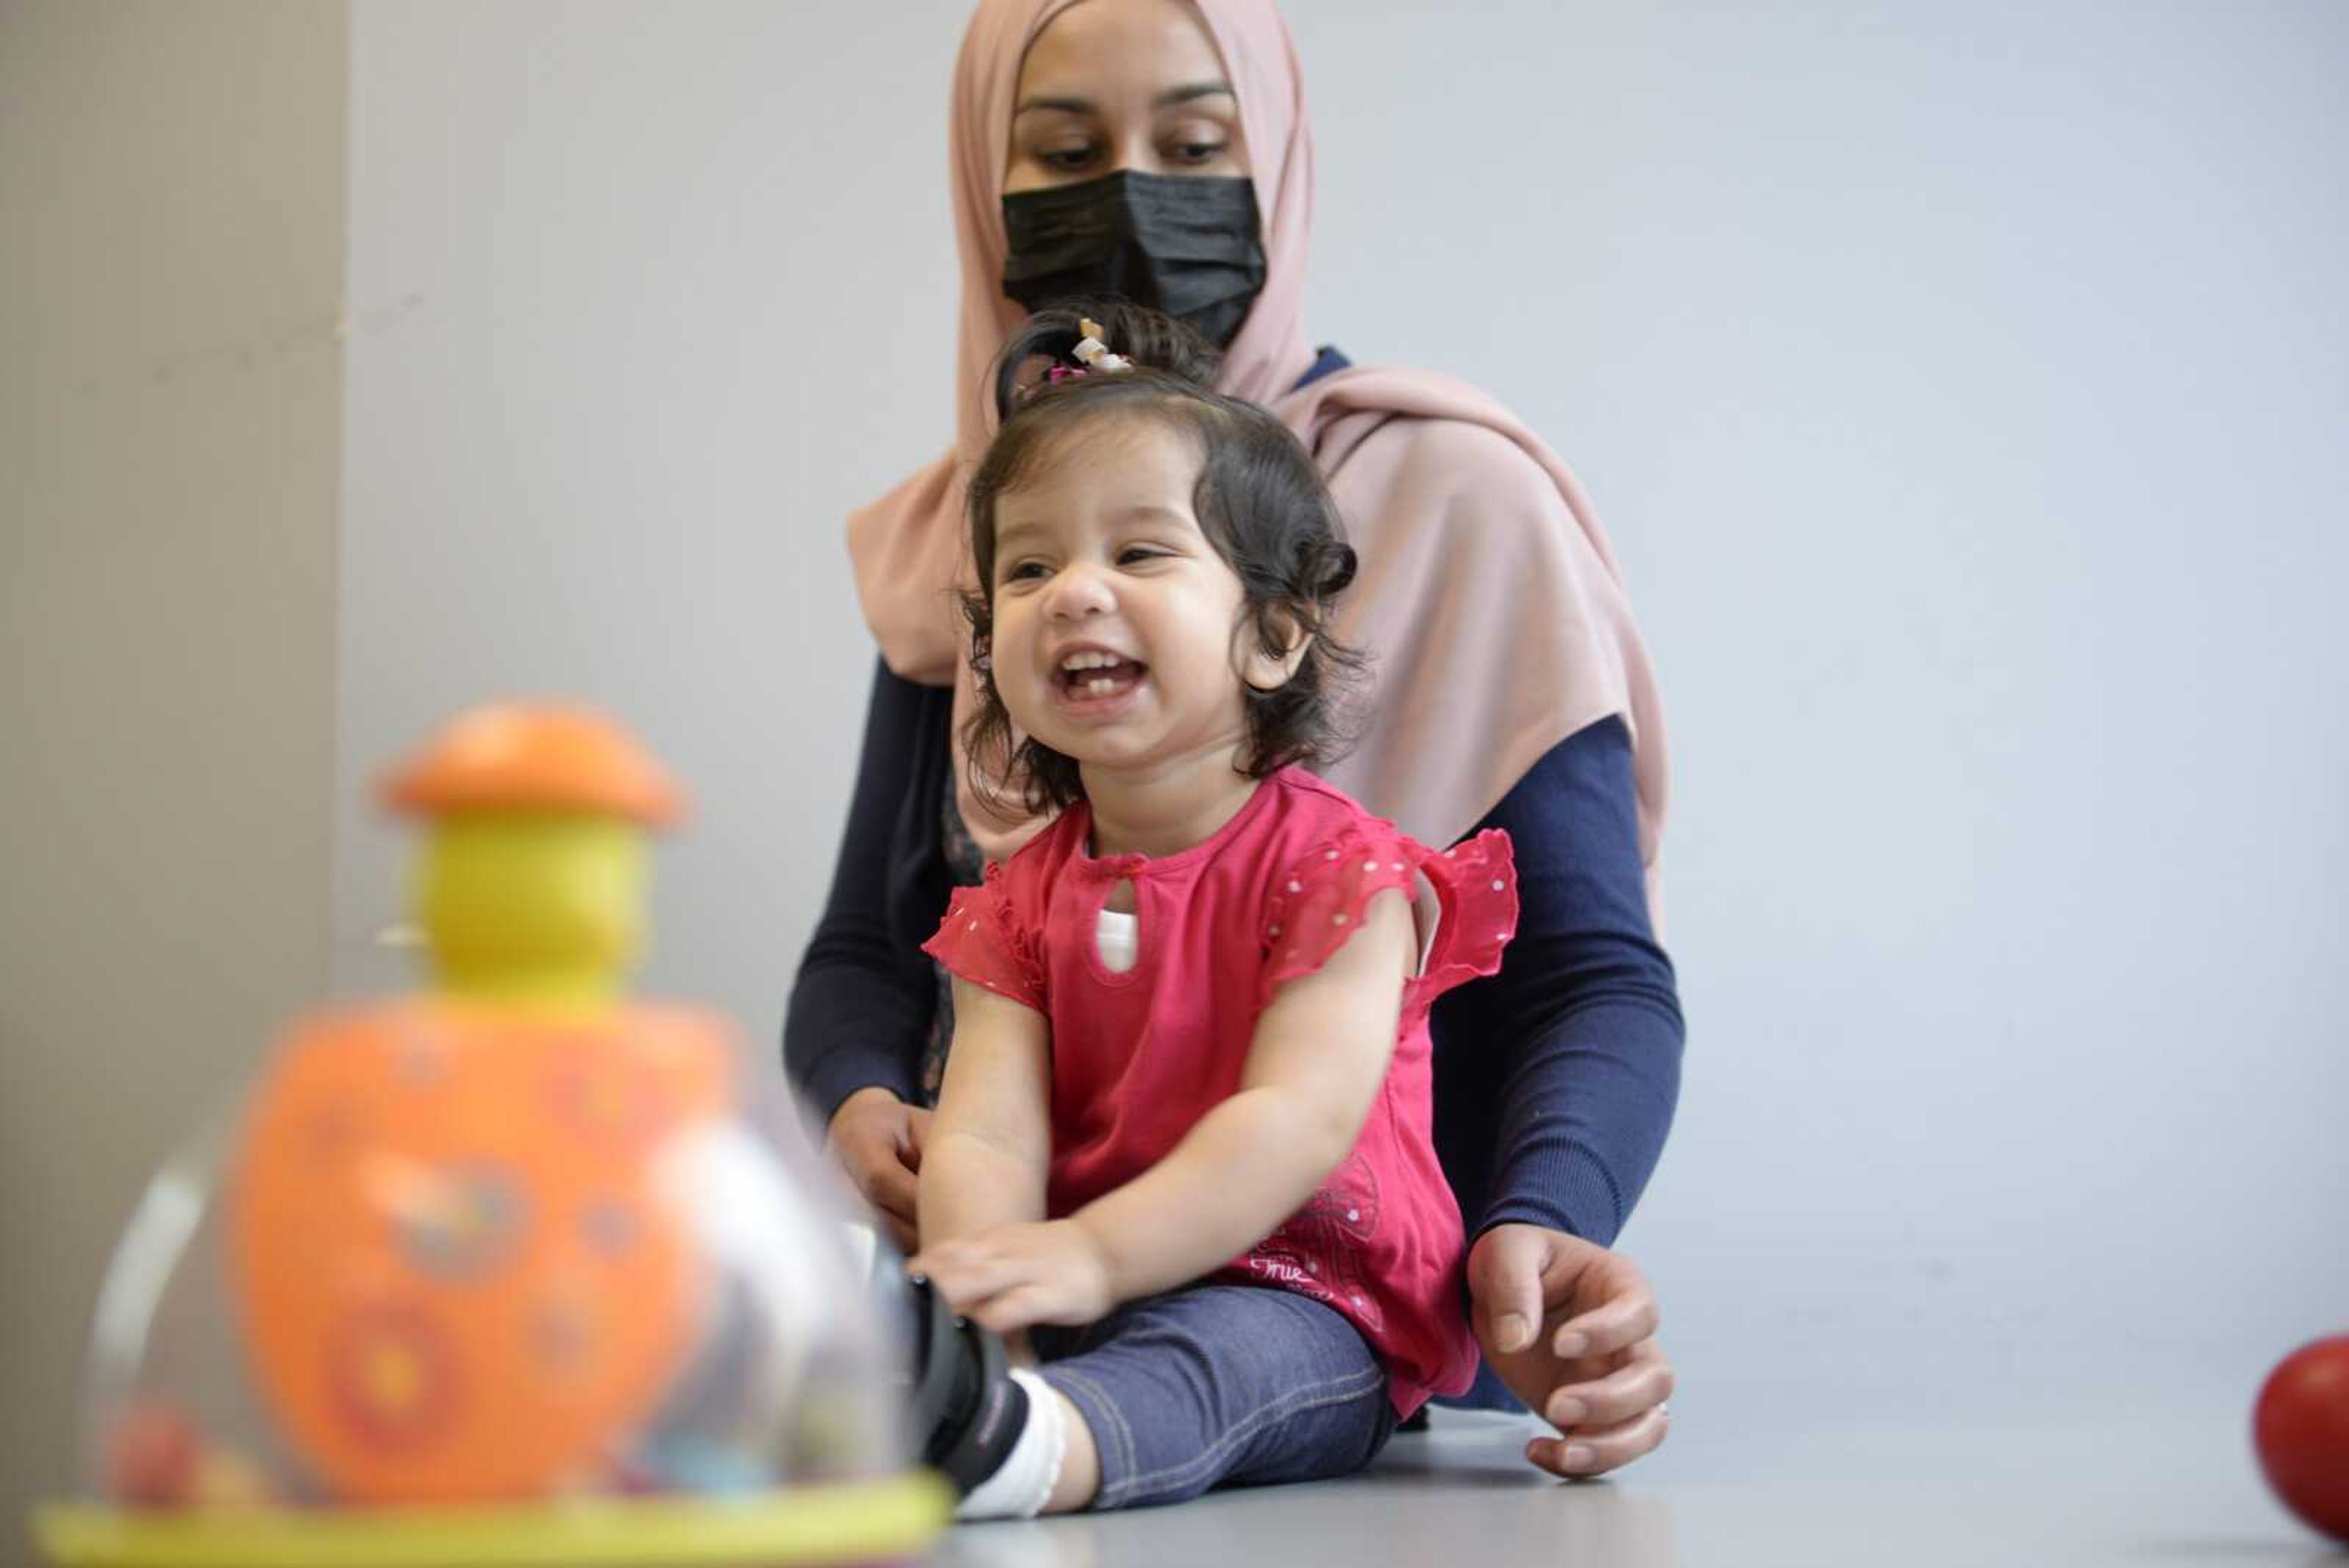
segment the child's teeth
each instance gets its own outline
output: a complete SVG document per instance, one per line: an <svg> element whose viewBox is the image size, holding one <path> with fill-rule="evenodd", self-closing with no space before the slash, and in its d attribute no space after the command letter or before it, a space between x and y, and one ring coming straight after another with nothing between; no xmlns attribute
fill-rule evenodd
<svg viewBox="0 0 2349 1568"><path fill-rule="evenodd" d="M1099 695L1107 694L1114 689L1115 681L1106 678L1097 678L1087 683L1091 694Z"/></svg>

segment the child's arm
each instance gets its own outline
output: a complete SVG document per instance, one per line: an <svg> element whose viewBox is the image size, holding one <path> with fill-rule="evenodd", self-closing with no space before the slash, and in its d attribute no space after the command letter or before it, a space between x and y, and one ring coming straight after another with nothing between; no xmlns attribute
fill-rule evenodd
<svg viewBox="0 0 2349 1568"><path fill-rule="evenodd" d="M1400 889L1387 889L1370 900L1358 932L1317 971L1287 981L1258 1021L1239 1089L1202 1118L1159 1165L1061 1222L1011 1227L941 1250L929 1237L927 1203L935 1175L926 1167L923 1178L926 1263L957 1308L999 1333L1039 1323L1079 1324L1094 1321L1118 1303L1189 1282L1244 1254L1301 1206L1353 1147L1389 1067L1415 942L1409 904Z"/></svg>
<svg viewBox="0 0 2349 1568"><path fill-rule="evenodd" d="M922 1153L917 1200L920 1240L925 1249L1009 1224L1042 1219L1050 1147L1049 1118L1050 1062L1049 1027L1042 1015L1028 1006L958 979L954 983L956 1028L937 1108Z"/></svg>

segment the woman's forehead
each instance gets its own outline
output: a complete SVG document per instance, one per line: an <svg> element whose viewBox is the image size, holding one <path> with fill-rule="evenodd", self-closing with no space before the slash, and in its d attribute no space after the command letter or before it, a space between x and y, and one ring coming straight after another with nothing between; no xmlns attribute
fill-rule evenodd
<svg viewBox="0 0 2349 1568"><path fill-rule="evenodd" d="M1164 93L1222 82L1225 68L1206 22L1191 0L1077 0L1050 19L1031 42L1022 62L1017 90L1019 103L1038 97L1085 99L1105 107L1112 100L1154 106Z"/></svg>

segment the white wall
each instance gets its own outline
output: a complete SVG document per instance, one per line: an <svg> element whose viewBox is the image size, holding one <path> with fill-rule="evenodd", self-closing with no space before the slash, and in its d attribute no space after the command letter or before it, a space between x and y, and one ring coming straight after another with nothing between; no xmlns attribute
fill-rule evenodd
<svg viewBox="0 0 2349 1568"><path fill-rule="evenodd" d="M874 658L847 587L844 514L947 441L953 322L939 101L958 28L953 5L829 8L713 3L681 13L631 4L363 5L354 8L350 246L351 341L344 487L335 974L346 988L397 983L405 967L370 940L398 911L406 837L378 821L365 791L380 768L456 708L494 696L565 694L607 706L635 728L695 789L699 819L662 854L656 887L656 951L645 985L730 1007L771 1058L786 986L828 874Z"/></svg>
<svg viewBox="0 0 2349 1568"><path fill-rule="evenodd" d="M1679 775L1668 884L1692 1033L1682 1121L1630 1246L1661 1274L1692 1372L1899 1379L2219 1378L2248 1399L2255 1369L2349 1314L2343 946L2344 636L2333 603L2349 562L2344 332L2349 15L2327 6L1507 6L1467 38L1432 17L1300 13L1324 147L1319 322L1367 350L1448 364L1498 389L1578 462L1610 521L1662 670Z"/></svg>
<svg viewBox="0 0 2349 1568"><path fill-rule="evenodd" d="M2344 636L2328 601L2344 575L2344 110L2349 15L2330 5L1645 6L1513 3L1448 11L1294 0L1323 170L1313 328L1361 358L1433 364L1493 386L1579 466L1612 526L1663 674L1679 772L1669 888L1692 1035L1680 1129L1628 1243L1659 1275L1692 1388L1793 1379L1864 1398L1971 1386L2209 1379L2249 1396L2253 1371L2345 1311L2342 905ZM664 860L651 986L731 1007L764 1054L831 863L870 659L840 545L843 513L936 449L948 433L953 265L943 179L944 91L963 5L415 5L355 7L335 918L339 982L388 984L398 972L366 940L395 909L398 838L357 809L358 783L453 706L509 691L572 692L615 707L699 788L704 818Z"/></svg>
<svg viewBox="0 0 2349 1568"><path fill-rule="evenodd" d="M192 1112L224 1102L285 1020L326 984L342 210L346 16L337 5L238 0L198 5L49 3L0 6L0 1563L19 1561L25 1504L68 1484L80 1356L90 1306L117 1231L158 1161L188 1134Z"/></svg>

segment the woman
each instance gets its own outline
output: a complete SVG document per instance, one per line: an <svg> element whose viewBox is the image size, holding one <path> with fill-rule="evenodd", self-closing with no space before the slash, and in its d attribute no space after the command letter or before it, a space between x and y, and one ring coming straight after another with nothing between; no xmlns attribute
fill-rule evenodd
<svg viewBox="0 0 2349 1568"><path fill-rule="evenodd" d="M798 977L785 1024L785 1059L862 1190L906 1242L926 1115L945 1028L937 975L920 953L956 881L968 882L1040 826L999 817L970 792L957 738L971 693L954 605L967 469L989 436L985 373L1012 327L1031 308L1059 298L1116 292L1179 315L1226 349L1221 389L1268 405L1302 438L1328 479L1363 566L1340 636L1375 657L1376 698L1355 751L1328 775L1367 806L1431 844L1502 826L1518 846L1524 915L1503 972L1447 996L1434 1013L1438 1147L1469 1226L1471 1319L1486 1360L1485 1403L1506 1390L1560 1429L1528 1445L1528 1459L1560 1475L1592 1476L1641 1456L1662 1439L1671 1371L1654 1343L1655 1303L1635 1264L1607 1250L1654 1167L1676 1098L1682 1029L1669 961L1653 938L1651 874L1666 792L1663 741L1652 680L1607 547L1578 484L1545 446L1475 389L1428 373L1362 369L1307 345L1299 317L1312 193L1310 140L1287 31L1262 0L984 0L957 64L951 138L962 289L957 445L850 521L863 607L882 649L854 798L832 893Z"/></svg>

